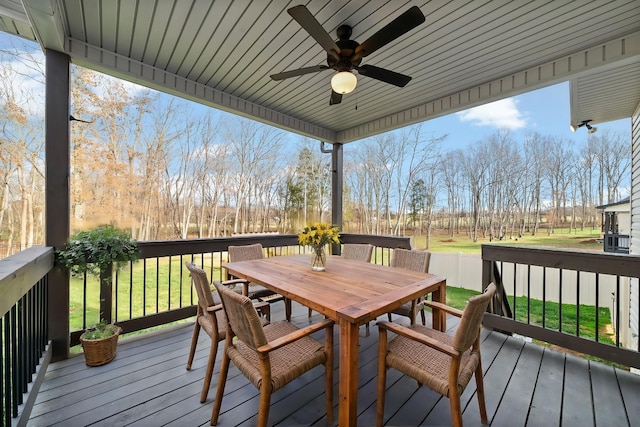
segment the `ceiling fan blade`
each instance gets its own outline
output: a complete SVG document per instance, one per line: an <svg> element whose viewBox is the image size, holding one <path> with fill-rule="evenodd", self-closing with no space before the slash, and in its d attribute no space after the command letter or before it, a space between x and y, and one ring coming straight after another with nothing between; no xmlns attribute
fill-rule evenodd
<svg viewBox="0 0 640 427"><path fill-rule="evenodd" d="M425 21L425 17L418 6L413 6L384 27L378 31L358 46L351 58L351 61L355 61L370 54L421 24Z"/></svg>
<svg viewBox="0 0 640 427"><path fill-rule="evenodd" d="M343 95L336 92L332 90L332 91L330 99L330 104L328 105L333 105L341 103L342 97Z"/></svg>
<svg viewBox="0 0 640 427"><path fill-rule="evenodd" d="M294 70L286 71L279 73L271 75L270 76L272 79L277 81L285 79L292 77L295 77L303 75L321 71L328 69L330 68L325 65L319 65L317 66L308 67Z"/></svg>
<svg viewBox="0 0 640 427"><path fill-rule="evenodd" d="M412 78L409 76L388 70L379 67L368 65L364 65L359 67L353 67L358 70L359 74L372 78L400 87L405 87Z"/></svg>
<svg viewBox="0 0 640 427"><path fill-rule="evenodd" d="M301 27L311 35L334 59L338 60L339 58L340 49L336 43L304 5L298 5L287 10L290 15L299 23Z"/></svg>

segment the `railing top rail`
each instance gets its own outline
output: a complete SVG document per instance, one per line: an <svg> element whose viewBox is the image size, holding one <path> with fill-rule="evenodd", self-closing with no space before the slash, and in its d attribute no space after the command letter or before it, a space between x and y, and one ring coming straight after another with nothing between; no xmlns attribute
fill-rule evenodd
<svg viewBox="0 0 640 427"><path fill-rule="evenodd" d="M218 238L194 239L167 240L155 241L142 241L138 242L141 254L141 258L146 258L201 253L226 251L229 245L246 245L260 243L265 247L293 246L298 245L297 235L293 234L256 234L248 236L238 236Z"/></svg>
<svg viewBox="0 0 640 427"><path fill-rule="evenodd" d="M4 316L20 299L24 295L42 278L53 268L54 262L54 251L52 247L36 246L20 252L16 254L0 260L0 296L0 316Z"/></svg>
<svg viewBox="0 0 640 427"><path fill-rule="evenodd" d="M411 249L410 237L384 236L370 235L346 233L340 233L340 238L343 243L368 243L378 247L385 247L393 249L399 248L404 249Z"/></svg>
<svg viewBox="0 0 640 427"><path fill-rule="evenodd" d="M218 238L151 241L139 241L139 245L141 258L185 255L197 253L218 252L226 251L229 245L246 245L260 243L266 248L298 245L298 234L277 234L261 234L237 236ZM382 247L411 249L409 237L380 236L357 234L340 233L342 243L370 243L375 246Z"/></svg>
<svg viewBox="0 0 640 427"><path fill-rule="evenodd" d="M482 260L487 261L500 261L521 264L587 272L634 277L640 277L640 256L626 254L598 252L583 250L534 247L528 246L510 246L491 244L482 244Z"/></svg>

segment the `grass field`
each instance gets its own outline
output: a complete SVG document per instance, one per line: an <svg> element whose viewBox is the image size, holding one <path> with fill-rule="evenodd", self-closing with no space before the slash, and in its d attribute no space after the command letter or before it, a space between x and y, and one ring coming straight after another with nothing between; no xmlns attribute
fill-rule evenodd
<svg viewBox="0 0 640 427"><path fill-rule="evenodd" d="M481 253L481 245L486 243L505 245L540 246L557 248L576 249L599 251L603 251L603 243L596 241L601 237L601 233L599 229L595 230L589 229L580 230L556 229L553 234L548 234L546 230L542 230L534 236L528 234L516 239L492 240L491 242L488 238L480 238L477 242L473 242L469 236L465 233L456 235L452 237L444 232L437 232L432 235L429 244L429 250L435 252L444 252ZM426 248L426 235L415 235L413 238L413 246L416 248Z"/></svg>
<svg viewBox="0 0 640 427"><path fill-rule="evenodd" d="M558 330L560 307L559 303L547 302L543 308L542 301L532 299L528 301L526 297L516 297L516 303L515 312L517 321L542 326L543 312L544 312L545 327L554 330ZM579 311L580 337L595 340L597 331L598 341L607 344L615 344L614 337L610 330L610 313L608 308L600 307L598 313L598 325L596 326L595 306L580 305ZM467 300L479 292L460 288L447 287L447 305L460 309L464 309ZM562 332L572 335L576 334L577 317L576 305L562 304ZM609 361L588 355L573 353L579 356L623 369L627 368ZM535 340L537 344L551 346L549 344ZM528 304L530 311L529 319L527 319ZM511 296L509 304L513 305L513 300Z"/></svg>
<svg viewBox="0 0 640 427"><path fill-rule="evenodd" d="M157 260L137 261L134 265L133 271L125 270L118 273L117 280L113 285L115 289L113 302L115 319L120 320L133 318L190 305L197 302L197 297L191 283L189 272L183 264L186 260L178 257ZM82 278L71 277L70 310L70 320L71 330L78 330L95 325L99 320L99 283L97 278L88 275L87 280L86 296L83 290L83 282ZM209 275L211 270L211 259L204 259L204 264L199 260L195 261L198 265L203 265ZM213 277L218 279L220 270L219 266L215 264ZM83 308L86 304L86 321L83 317Z"/></svg>

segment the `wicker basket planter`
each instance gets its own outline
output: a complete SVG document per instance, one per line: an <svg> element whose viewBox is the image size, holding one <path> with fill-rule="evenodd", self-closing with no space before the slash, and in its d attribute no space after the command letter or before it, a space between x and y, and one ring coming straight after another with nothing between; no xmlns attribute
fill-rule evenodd
<svg viewBox="0 0 640 427"><path fill-rule="evenodd" d="M100 366L108 363L114 359L116 354L117 344L119 336L122 330L119 326L113 326L116 330L115 334L109 337L100 339L84 339L85 334L80 335L80 340L84 353L86 365L91 366Z"/></svg>

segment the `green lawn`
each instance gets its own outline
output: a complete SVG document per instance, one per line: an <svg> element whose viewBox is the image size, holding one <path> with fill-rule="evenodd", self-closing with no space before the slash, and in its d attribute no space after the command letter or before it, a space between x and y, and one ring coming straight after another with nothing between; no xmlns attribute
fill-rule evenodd
<svg viewBox="0 0 640 427"><path fill-rule="evenodd" d="M163 258L158 261L147 259L146 266L143 260L136 261L132 272L125 270L118 273L117 292L114 296L114 314L117 319L128 319L190 305L197 302L197 297L193 289L188 271L183 264L187 259L181 261L179 257L172 257L170 263L168 258ZM84 330L82 309L85 304L84 299L86 297L87 317L86 326L91 327L99 322L99 283L97 278L88 275L86 295L84 295L82 278L71 278L70 307L70 322L71 330ZM204 269L210 274L211 260L204 258ZM217 263L214 268L213 278L219 278L220 269ZM194 261L201 266L200 257Z"/></svg>
<svg viewBox="0 0 640 427"><path fill-rule="evenodd" d="M610 313L608 308L599 307L598 316L598 325L596 329L595 306L579 305L580 315L580 337L595 340L597 328L599 341L611 344L615 343L606 331L610 324ZM530 305L530 317L528 323L542 326L543 314L543 306L542 301L533 299L529 300L525 297L516 297L516 305L515 309L516 319L527 324L528 300ZM464 309L467 300L478 293L477 291L447 286L447 304L458 309ZM574 335L576 334L577 313L575 305L567 304L562 304L562 332ZM558 330L560 311L560 304L552 302L547 302L544 307L545 328ZM509 304L513 307L513 297L509 297Z"/></svg>
<svg viewBox="0 0 640 427"><path fill-rule="evenodd" d="M585 229L581 231L570 230L566 229L557 229L551 234L547 234L547 230L542 230L534 236L528 234L516 239L507 239L500 241L496 240L490 241L488 237L479 239L477 242L473 242L466 234L459 234L452 237L446 234L438 232L431 236L429 250L435 252L446 252L481 253L481 245L489 243L494 244L509 245L540 246L557 248L578 249L601 251L603 250L603 244L595 241L601 237L600 230ZM426 248L426 236L422 235L413 236L413 246L416 248Z"/></svg>

